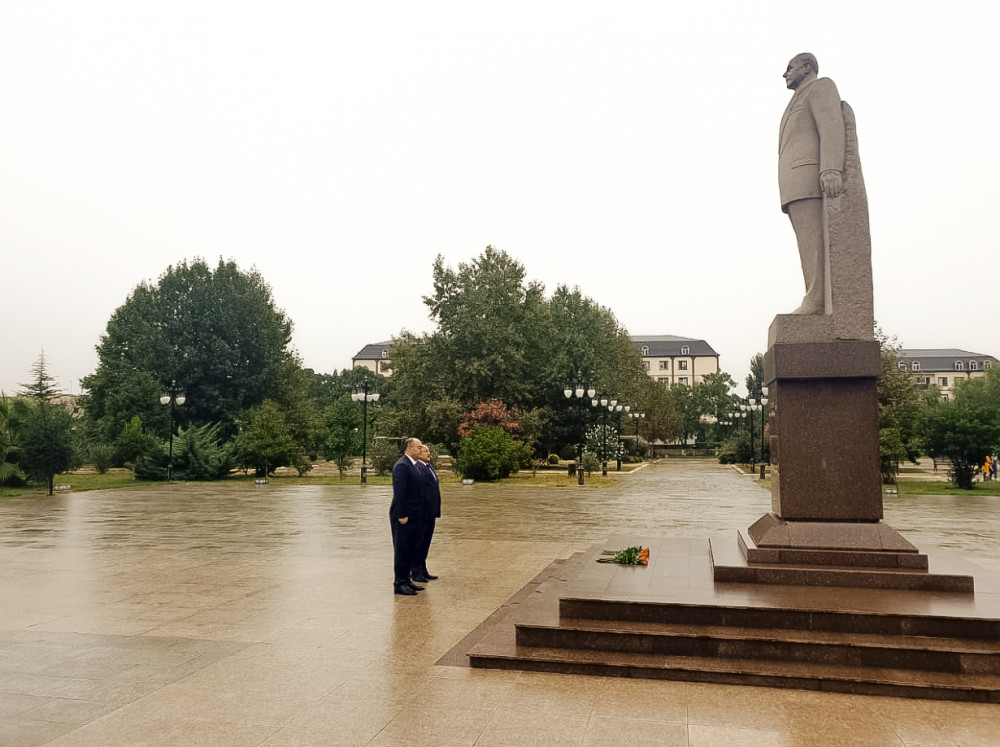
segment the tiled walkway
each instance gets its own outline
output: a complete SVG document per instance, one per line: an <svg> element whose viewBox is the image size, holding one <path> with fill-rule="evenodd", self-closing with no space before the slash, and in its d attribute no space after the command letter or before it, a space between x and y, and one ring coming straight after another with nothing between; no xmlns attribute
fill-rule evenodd
<svg viewBox="0 0 1000 747"><path fill-rule="evenodd" d="M670 533L693 537L746 526L769 508L769 496L747 478L707 461L671 461L622 476L615 488L518 488L485 485L447 487L430 566L441 578L415 598L393 596L387 512L389 488L184 485L0 501L0 745L514 745L535 744L610 745L996 745L1000 731L1000 707L737 687L474 670L434 663L551 561L618 533ZM887 499L886 518L917 544L945 546L999 571L1000 499L980 498L892 498Z"/></svg>

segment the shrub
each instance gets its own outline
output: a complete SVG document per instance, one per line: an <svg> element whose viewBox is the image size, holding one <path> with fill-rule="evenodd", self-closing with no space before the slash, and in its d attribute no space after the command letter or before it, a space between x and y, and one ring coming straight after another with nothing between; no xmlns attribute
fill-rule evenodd
<svg viewBox="0 0 1000 747"><path fill-rule="evenodd" d="M377 438L372 441L369 451L369 459L371 468L374 470L376 475L381 476L390 474L395 463L401 454L398 444L396 439L384 438Z"/></svg>
<svg viewBox="0 0 1000 747"><path fill-rule="evenodd" d="M576 446L571 444L567 444L560 449L558 453L560 458L564 460L571 460L575 459L576 453Z"/></svg>
<svg viewBox="0 0 1000 747"><path fill-rule="evenodd" d="M113 447L105 443L98 443L90 446L89 451L90 458L93 463L96 470L99 474L106 474L110 469L114 455L114 451Z"/></svg>
<svg viewBox="0 0 1000 747"><path fill-rule="evenodd" d="M233 466L233 448L231 443L219 443L219 426L215 424L179 430L173 441L173 463L171 469L171 478L179 480L213 480L225 478ZM161 441L158 448L140 456L136 461L134 473L139 480L162 480L166 478L169 455L169 445L167 441Z"/></svg>
<svg viewBox="0 0 1000 747"><path fill-rule="evenodd" d="M589 476L591 474L595 471L601 471L601 463L596 454L588 451L584 451L582 459L582 467Z"/></svg>
<svg viewBox="0 0 1000 747"><path fill-rule="evenodd" d="M460 441L457 457L454 463L454 470L463 477L483 481L495 481L505 478L522 467L530 466L531 453L527 446L514 440L512 436L501 428L476 428Z"/></svg>
<svg viewBox="0 0 1000 747"><path fill-rule="evenodd" d="M560 459L557 454L549 454L547 458L547 463L550 465L558 465Z"/></svg>

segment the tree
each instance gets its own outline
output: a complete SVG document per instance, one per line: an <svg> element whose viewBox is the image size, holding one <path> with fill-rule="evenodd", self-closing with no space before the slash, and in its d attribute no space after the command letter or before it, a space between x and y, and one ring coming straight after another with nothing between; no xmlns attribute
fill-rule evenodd
<svg viewBox="0 0 1000 747"><path fill-rule="evenodd" d="M241 467L255 469L257 474L265 477L277 467L291 465L300 449L293 436L291 427L276 403L271 400L265 400L260 406L251 408L239 422L239 430L234 443L237 462Z"/></svg>
<svg viewBox="0 0 1000 747"><path fill-rule="evenodd" d="M997 397L1000 392L1000 370L991 369L985 378L972 379L960 382L956 388L954 399L945 401L933 391L928 393L928 408L924 423L924 434L927 450L931 456L950 459L951 464L951 478L956 487L969 490L974 488L973 478L989 453L995 453L1000 443L1000 406Z"/></svg>
<svg viewBox="0 0 1000 747"><path fill-rule="evenodd" d="M270 288L257 271L241 271L233 261L220 261L214 270L202 259L169 267L156 284L141 282L112 316L98 346L99 368L82 382L87 392L83 403L94 439L112 441L135 414L159 432L167 431L168 413L157 401L164 388L175 381L187 394L187 403L177 414L182 423L219 423L224 439L234 434L239 414L269 398L281 401L282 384L291 367L299 365L289 349L292 325L283 312L275 307Z"/></svg>
<svg viewBox="0 0 1000 747"><path fill-rule="evenodd" d="M54 493L54 476L68 469L73 461L72 416L66 408L53 402L61 394L55 385L55 379L48 374L43 350L32 369L32 381L24 385L23 397L18 400L16 406L19 410L17 418L21 422L20 435L24 468L33 478L47 482L49 496Z"/></svg>
<svg viewBox="0 0 1000 747"><path fill-rule="evenodd" d="M32 376L31 382L19 384L23 389L22 394L40 402L51 402L61 394L56 386L55 378L48 374L44 348L31 368Z"/></svg>
<svg viewBox="0 0 1000 747"><path fill-rule="evenodd" d="M438 329L420 337L404 331L392 341L393 393L386 403L396 411L397 435L421 434L424 439L455 444L458 421L443 423L440 416L451 415L457 402L459 414L495 397L526 417L533 412L535 436L547 451L556 451L561 444L575 442L580 429L577 408L567 404L562 393L565 385L582 381L608 391L623 401L636 401L644 376L640 358L625 330L610 311L575 290L560 285L547 300L542 284L525 281L525 268L506 253L489 246L477 259L451 270L439 255L433 267L434 295L424 298Z"/></svg>
<svg viewBox="0 0 1000 747"><path fill-rule="evenodd" d="M745 380L745 384L747 388L748 394L753 395L762 391L762 387L765 385L764 378L763 354L757 353L750 359L750 368Z"/></svg>
<svg viewBox="0 0 1000 747"><path fill-rule="evenodd" d="M323 457L337 464L340 476L342 479L346 470L353 466L353 456L362 452L362 418L361 407L348 396L344 395L324 410L324 422L326 429L326 435L322 447Z"/></svg>
<svg viewBox="0 0 1000 747"><path fill-rule="evenodd" d="M896 482L900 462L904 460L916 461L922 447L920 428L923 409L923 400L916 383L908 370L898 366L898 342L884 334L880 329L876 329L876 337L879 341L882 367L877 386L879 421L880 468L883 483L891 484Z"/></svg>
<svg viewBox="0 0 1000 747"><path fill-rule="evenodd" d="M34 478L47 483L49 496L54 493L54 476L65 471L70 467L73 455L71 435L72 417L65 408L42 399L36 400L26 398L19 401L21 407L20 420L22 424L21 448L25 470Z"/></svg>
<svg viewBox="0 0 1000 747"><path fill-rule="evenodd" d="M702 382L696 382L691 388L690 397L687 403L689 411L685 417L686 428L690 428L699 443L718 442L722 437L720 421L725 420L738 404L738 397L731 392L737 384L727 372L705 374Z"/></svg>
<svg viewBox="0 0 1000 747"><path fill-rule="evenodd" d="M20 437L20 430L13 400L0 392L0 484L15 483L22 482L26 477L18 462L18 456L21 450Z"/></svg>
<svg viewBox="0 0 1000 747"><path fill-rule="evenodd" d="M617 426L610 424L599 423L591 428L586 435L586 450L595 455L602 463L618 458L624 454L624 448L618 437Z"/></svg>
<svg viewBox="0 0 1000 747"><path fill-rule="evenodd" d="M508 409L504 402L496 398L491 398L488 400L480 403L470 412L464 413L458 427L458 434L462 437L468 436L473 429L483 427L498 427L513 435L519 434L520 429L518 408Z"/></svg>

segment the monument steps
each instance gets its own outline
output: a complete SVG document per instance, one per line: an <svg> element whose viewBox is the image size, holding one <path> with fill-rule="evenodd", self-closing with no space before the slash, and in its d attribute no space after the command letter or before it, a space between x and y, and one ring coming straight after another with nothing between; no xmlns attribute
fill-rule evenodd
<svg viewBox="0 0 1000 747"><path fill-rule="evenodd" d="M544 570L527 586L460 644L461 653L448 661L476 667L793 688L886 696L1000 703L1000 575L967 563L959 569L976 575L977 595L899 590L822 588L798 586L759 586L716 582L711 546L723 536L706 539L616 537ZM602 549L639 543L652 549L648 567L626 567L596 563ZM936 551L930 554L934 566L952 562Z"/></svg>
<svg viewBox="0 0 1000 747"><path fill-rule="evenodd" d="M561 618L558 626L519 624L516 629L516 644L520 646L554 649L567 648L676 656L763 659L974 674L1000 674L1000 642L926 637L836 633L822 631L659 624Z"/></svg>
<svg viewBox="0 0 1000 747"><path fill-rule="evenodd" d="M476 667L601 676L611 676L753 686L778 687L855 694L990 703L1000 703L1000 676L991 674L974 675L804 662L663 655L533 647L518 647L515 655L472 653L471 666Z"/></svg>

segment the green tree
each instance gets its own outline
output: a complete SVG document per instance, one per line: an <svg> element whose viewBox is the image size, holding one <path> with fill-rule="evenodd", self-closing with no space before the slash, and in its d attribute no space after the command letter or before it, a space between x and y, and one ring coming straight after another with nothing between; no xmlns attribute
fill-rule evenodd
<svg viewBox="0 0 1000 747"><path fill-rule="evenodd" d="M685 422L699 443L720 442L723 436L720 424L738 405L738 397L731 392L737 384L727 372L705 374L703 381L695 383L691 388L690 397L686 403L690 412L686 413Z"/></svg>
<svg viewBox="0 0 1000 747"><path fill-rule="evenodd" d="M353 464L353 457L362 452L362 420L361 405L351 400L350 395L344 395L324 410L324 421L326 432L322 447L323 458L334 461L338 467L340 478Z"/></svg>
<svg viewBox="0 0 1000 747"><path fill-rule="evenodd" d="M880 329L876 329L876 337L879 341L882 367L877 386L879 419L880 469L883 483L895 483L901 461L916 462L922 446L921 429L924 399L908 368L900 368L898 357L899 346L896 340L885 335Z"/></svg>
<svg viewBox="0 0 1000 747"><path fill-rule="evenodd" d="M751 396L755 396L762 391L763 386L765 385L764 376L763 354L757 353L751 359L749 372L746 377L745 382L748 392Z"/></svg>
<svg viewBox="0 0 1000 747"><path fill-rule="evenodd" d="M454 415L457 403L459 414L495 397L533 419L534 436L546 451L555 451L563 444L577 442L581 428L575 403L567 403L562 393L565 385L582 381L609 392L622 401L636 401L644 376L640 358L628 335L608 308L602 307L576 289L559 286L547 300L542 284L526 281L524 267L504 252L488 247L477 259L451 270L439 256L433 268L434 294L424 299L438 328L431 334L417 336L405 331L392 341L393 392L386 403L394 410L398 435L419 434L425 439L455 445L457 420L445 421ZM593 419L588 412L583 428Z"/></svg>
<svg viewBox="0 0 1000 747"><path fill-rule="evenodd" d="M72 462L73 454L71 433L72 429L72 417L64 407L41 399L37 400L26 398L19 401L21 408L19 419L22 424L21 437L21 446L24 468L34 478L47 483L49 496L54 493L54 476L67 470Z"/></svg>
<svg viewBox="0 0 1000 747"><path fill-rule="evenodd" d="M932 391L928 393L928 407L924 422L924 438L927 450L932 457L948 458L951 463L951 478L956 487L968 490L974 488L973 478L988 455L995 452L1000 444L1000 406L997 397L1000 392L1000 370L991 369L985 377L958 382L953 400L945 400Z"/></svg>
<svg viewBox="0 0 1000 747"><path fill-rule="evenodd" d="M21 450L20 437L20 429L13 400L0 392L0 484L17 483L24 481L26 477L18 462L19 454Z"/></svg>
<svg viewBox="0 0 1000 747"><path fill-rule="evenodd" d="M296 456L301 448L296 442L290 425L275 401L265 400L260 406L249 409L245 415L239 422L239 430L234 443L237 464L242 467L256 470L258 475L265 476L273 472L275 468L293 464Z"/></svg>
<svg viewBox="0 0 1000 747"><path fill-rule="evenodd" d="M29 382L20 384L23 395L31 398L37 402L51 402L59 396L60 392L56 385L56 381L48 372L44 349L40 353L38 358L32 367L31 372L32 376Z"/></svg>
<svg viewBox="0 0 1000 747"><path fill-rule="evenodd" d="M43 350L32 369L32 380L24 386L23 397L18 400L15 406L20 410L16 419L21 423L20 434L23 466L29 475L36 479L47 483L49 496L54 493L54 476L67 470L74 461L73 438L73 420L69 411L63 406L54 402L60 393L55 384L55 380L48 373Z"/></svg>
<svg viewBox="0 0 1000 747"><path fill-rule="evenodd" d="M214 270L202 259L170 266L155 284L142 282L113 314L98 346L99 368L82 382L87 393L83 403L94 440L113 441L135 414L159 432L167 431L168 413L157 401L164 388L175 380L188 396L185 406L176 411L181 423L220 423L220 434L227 439L235 430L235 421L242 412L270 398L281 401L282 384L292 366L298 365L289 349L292 325L283 312L275 307L270 288L257 271L241 271L233 261L220 261Z"/></svg>

